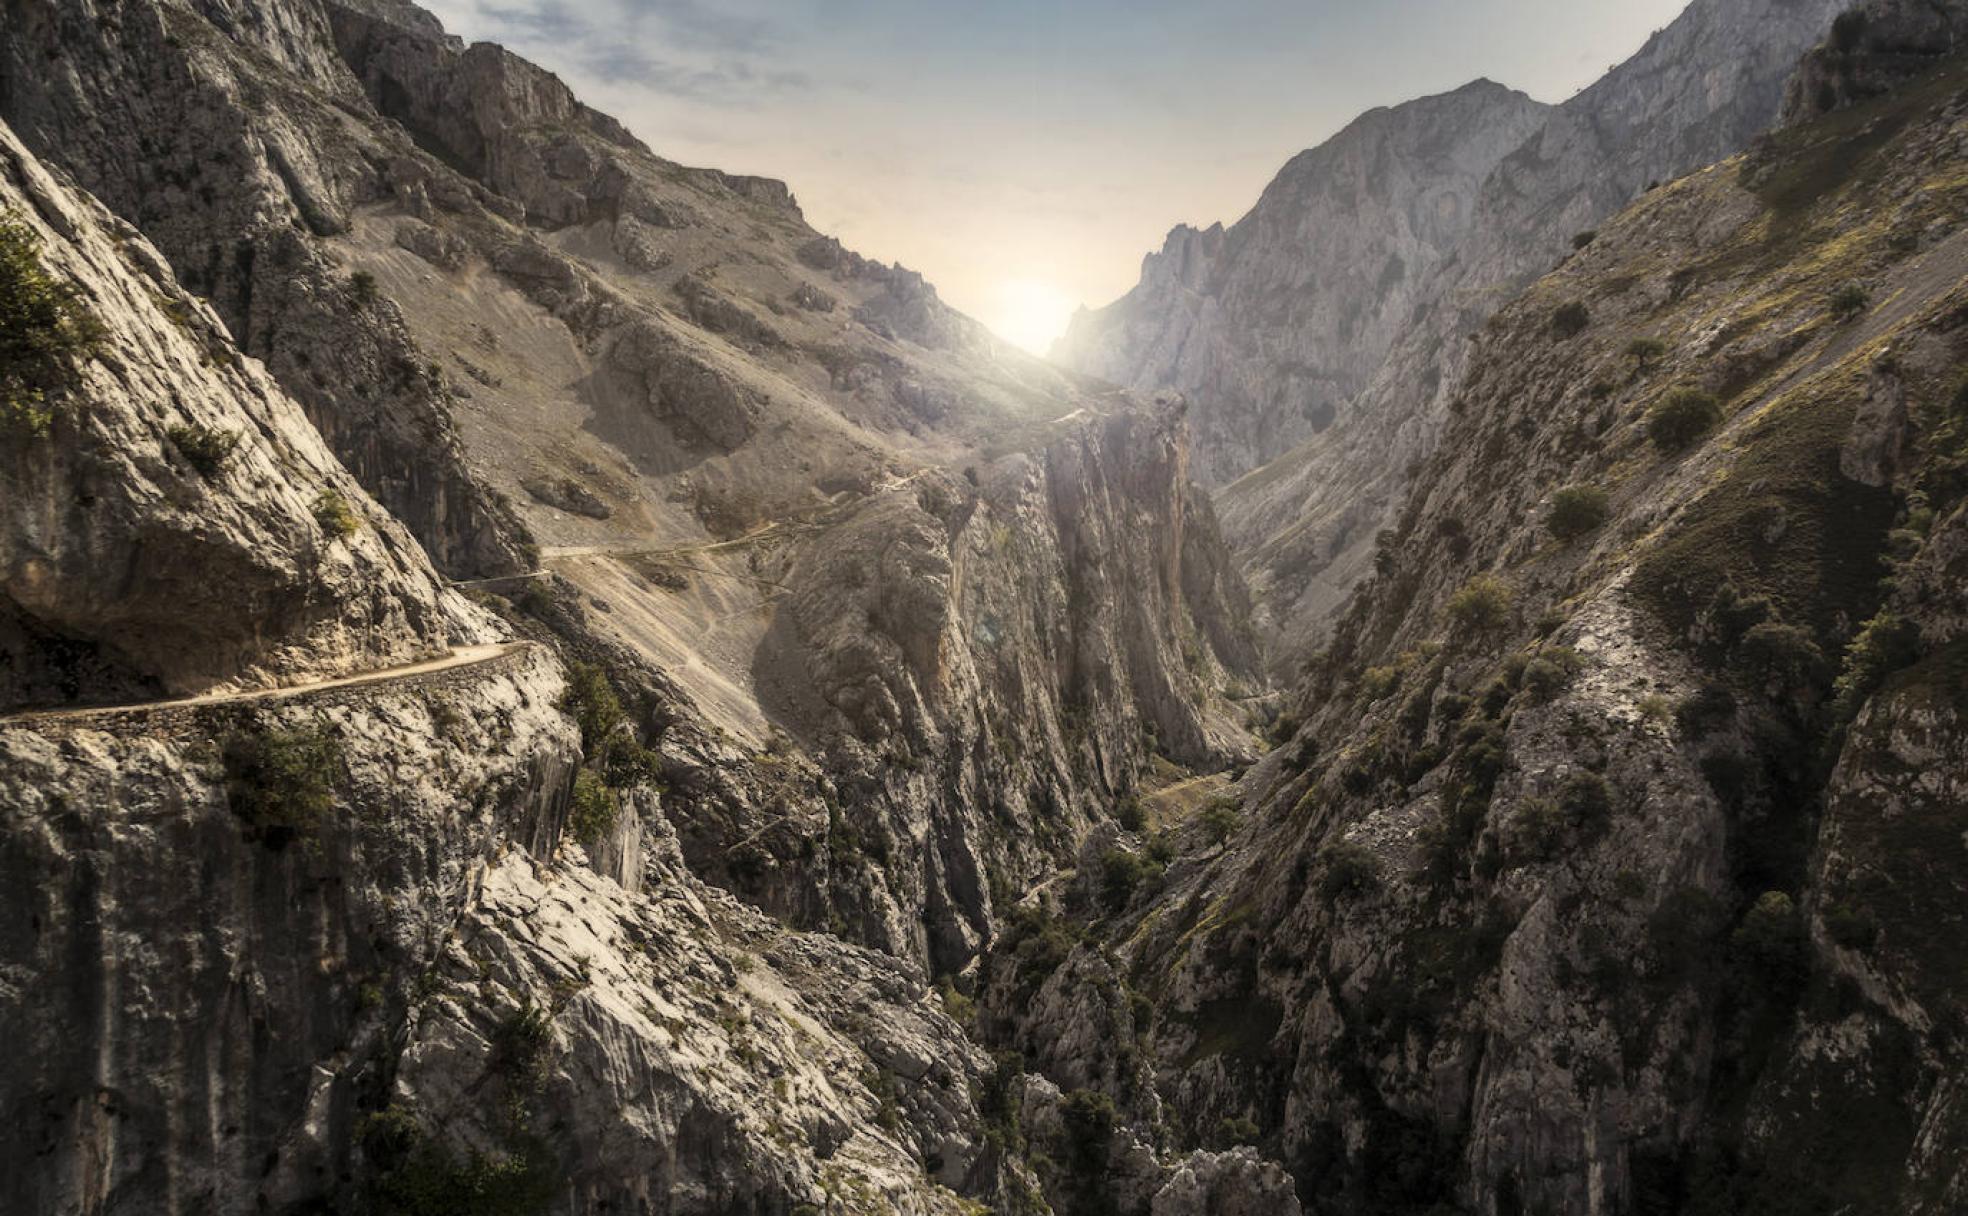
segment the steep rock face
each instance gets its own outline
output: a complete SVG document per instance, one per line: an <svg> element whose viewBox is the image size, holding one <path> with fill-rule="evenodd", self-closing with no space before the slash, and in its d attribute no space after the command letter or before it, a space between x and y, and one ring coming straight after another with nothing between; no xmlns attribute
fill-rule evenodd
<svg viewBox="0 0 1968 1216"><path fill-rule="evenodd" d="M1414 285L1389 343L1323 432L1220 493L1219 510L1285 657L1315 647L1350 588L1367 572L1375 535L1398 510L1413 465L1437 443L1449 405L1460 395L1470 335L1492 311L1565 252L1573 239L1649 186L1738 151L1773 121L1797 56L1825 35L1840 0L1698 0L1639 52L1592 87L1543 114L1526 139L1502 156L1480 184L1461 236L1426 283ZM1261 362L1242 374L1274 380L1289 370Z"/></svg>
<svg viewBox="0 0 1968 1216"><path fill-rule="evenodd" d="M420 974L435 956L477 871L503 839L552 847L579 743L552 703L560 681L553 661L531 651L455 678L296 698L259 708L228 706L129 718L0 724L0 863L10 916L0 954L0 1021L22 1055L0 1083L23 1124L9 1146L0 1199L9 1210L55 1213L251 1211L266 1203L281 1208L339 1190L348 1176L356 1121L388 1074L386 1048ZM299 730L331 740L333 805L308 822L255 821L229 800L227 777L213 762L214 745L284 737Z"/></svg>
<svg viewBox="0 0 1968 1216"><path fill-rule="evenodd" d="M522 533L510 513L472 479L452 421L453 402L392 306L340 268L314 238L347 230L353 205L392 192L390 166L413 148L406 136L383 137L342 120L343 109L362 95L335 55L324 11L312 4L182 5L161 1L121 8L100 20L89 5L64 3L17 13L0 34L0 114L35 152L63 169L161 249L187 287L209 301L245 351L262 359L366 488L415 534L439 565L458 574L520 568Z"/></svg>
<svg viewBox="0 0 1968 1216"><path fill-rule="evenodd" d="M1937 60L1955 53L1968 29L1968 10L1950 0L1913 3L1902 0L1867 0L1838 15L1828 37L1808 53L1785 89L1784 119L1787 125L1880 95L1931 68Z"/></svg>
<svg viewBox="0 0 1968 1216"><path fill-rule="evenodd" d="M519 631L580 661L567 679L535 645L477 647L443 666L269 698L8 720L0 729L13 836L0 862L26 926L2 954L10 1031L52 1042L61 1020L20 997L37 974L108 1031L49 1056L7 1103L48 1113L4 1205L55 1211L413 1210L431 1197L549 1211L775 1212L831 1207L1042 1212L1081 1193L1083 1180L1020 1165L1023 1152L1073 1152L1080 1107L1048 1121L1045 1083L988 1060L931 1001L929 977L965 970L1022 891L1074 855L1078 834L1140 788L1245 757L1249 738L1224 686L1254 667L1246 601L1206 504L1192 493L1180 411L1119 396L1003 348L909 271L864 260L807 228L783 185L664 163L538 68L494 48L465 48L407 4L142 4L101 22L87 6L59 4L6 29L5 106L161 247L302 401L345 457L453 570L541 565L485 599ZM1122 1128L1112 1136L1131 1211L1295 1210L1283 1172L1248 1151L1175 1155ZM371 572L378 648L425 588L443 632L479 642L496 633L391 532L406 577ZM278 517L296 505L283 483L260 505L244 447L218 465L199 518ZM282 679L382 665L390 654L336 655L326 629L292 641ZM157 964L96 948L99 925L126 946L154 923L215 927ZM545 543L537 557L457 513L469 502L512 501ZM111 456L140 465L158 439L139 409L117 400ZM292 563L306 601L324 608L351 594L335 564ZM127 530L182 523L177 501L138 480ZM100 644L115 625L77 616L66 637L28 636L24 655ZM240 359L222 327L188 304L219 382ZM220 1093L182 1061L215 1059L244 1078ZM198 623L217 630L275 618L253 603ZM122 1091L146 1106L140 1130L115 1138ZM387 522L343 475L344 498L381 533ZM149 369L175 392L174 339ZM258 405L190 414L214 429ZM296 442L287 471L333 460ZM156 694L99 678L105 698ZM164 635L136 649L147 662L171 654ZM1035 1093L1031 1139L1017 1122L1025 1092ZM835 937L789 932L757 908Z"/></svg>
<svg viewBox="0 0 1968 1216"><path fill-rule="evenodd" d="M341 113L395 157L382 169L391 195L356 194L332 245L392 300L463 404L460 429L486 480L512 497L541 541L552 593L523 600L636 694L642 726L679 795L669 805L691 865L798 925L832 929L943 970L961 971L997 922L991 909L1073 853L1077 833L1140 783L1156 750L1184 765L1224 765L1250 745L1221 685L1256 682L1246 602L1207 505L1193 498L1182 419L1162 407L1102 390L1008 349L942 304L918 274L866 260L807 227L782 185L669 164L576 100L551 74L493 47L466 47L393 5L327 6L332 50L361 92Z"/></svg>
<svg viewBox="0 0 1968 1216"><path fill-rule="evenodd" d="M1112 803L1146 783L1151 754L1206 770L1247 758L1252 743L1219 690L1231 679L1255 678L1241 586L1223 565L1191 569L1198 553L1223 555L1206 504L1188 492L1181 409L1168 406L1158 415L1128 412L1085 420L1037 453L1007 457L963 478L931 472L881 497L823 536L791 569L784 623L758 655L769 709L819 754L842 804L861 808L855 828L881 859L873 870L886 908L855 935L930 962L936 972L961 971L998 928L1007 902L1069 856L1078 838Z"/></svg>
<svg viewBox="0 0 1968 1216"><path fill-rule="evenodd" d="M352 672L429 657L472 626L452 612L413 541L352 482L296 407L254 362L240 358L220 320L179 286L156 250L98 204L63 185L0 125L0 217L31 234L42 273L71 286L101 334L70 384L54 390L48 434L11 433L0 475L0 704L106 700L141 690L177 693ZM337 504L348 530L333 529L323 502Z"/></svg>
<svg viewBox="0 0 1968 1216"><path fill-rule="evenodd" d="M1044 1000L1008 1001L1025 1044L1069 1043L1115 975L1153 1014L1131 1017L1176 1140L1202 1141L1239 1119L1333 1212L1698 1210L1943 1211L1963 1193L1955 986L1963 940L1959 707L1963 482L1963 197L1954 157L1968 123L1958 60L1885 96L1779 134L1752 153L1655 190L1481 331L1448 429L1280 733L1283 746L1243 776L1231 815L1162 828L1174 855L1149 893L1124 887L1041 949L1017 945L1012 974ZM1582 330L1553 329L1554 312L1573 300L1587 306ZM1088 991L1076 1001L1048 988L1062 968ZM1113 953L1111 971L1068 961Z"/></svg>
<svg viewBox="0 0 1968 1216"><path fill-rule="evenodd" d="M1191 400L1199 480L1217 486L1279 456L1331 424L1341 407L1360 392L1422 302L1435 273L1464 237L1477 211L1477 194L1495 166L1542 123L1549 108L1493 82L1479 81L1455 92L1367 113L1323 145L1294 157L1270 184L1252 211L1229 229L1177 227L1161 251L1144 259L1141 284L1107 309L1077 314L1052 357L1083 372L1139 389L1177 389Z"/></svg>

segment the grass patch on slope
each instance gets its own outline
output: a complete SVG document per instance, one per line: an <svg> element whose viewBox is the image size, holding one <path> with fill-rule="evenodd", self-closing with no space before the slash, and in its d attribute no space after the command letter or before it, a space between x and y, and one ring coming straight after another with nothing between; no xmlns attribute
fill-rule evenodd
<svg viewBox="0 0 1968 1216"><path fill-rule="evenodd" d="M1687 630L1716 588L1729 581L1744 595L1766 594L1788 621L1808 623L1825 647L1840 648L1849 632L1876 609L1886 540L1897 510L1892 492L1845 478L1839 467L1840 448L1850 428L1859 394L1856 387L1841 385L1772 405L1739 436L1741 451L1721 481L1691 505L1672 531L1639 561L1632 584L1637 595L1675 630Z"/></svg>

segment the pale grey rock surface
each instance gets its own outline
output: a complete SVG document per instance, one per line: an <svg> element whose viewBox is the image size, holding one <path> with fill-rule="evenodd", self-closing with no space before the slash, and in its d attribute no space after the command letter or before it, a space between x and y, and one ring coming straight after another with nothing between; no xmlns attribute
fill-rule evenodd
<svg viewBox="0 0 1968 1216"><path fill-rule="evenodd" d="M91 199L72 191L0 125L0 211L37 234L42 268L75 287L105 336L71 388L57 393L49 436L10 435L0 475L0 706L115 700L136 690L181 694L347 674L442 654L451 640L478 640L482 631L438 583L410 536L341 469L303 413L254 360L239 357L221 320L177 284L154 247ZM233 440L233 449L208 478L178 448L188 430ZM331 535L315 516L322 495L338 495L360 525L350 536Z"/></svg>
<svg viewBox="0 0 1968 1216"><path fill-rule="evenodd" d="M1494 82L1479 81L1454 92L1368 112L1322 145L1294 157L1270 183L1251 212L1229 228L1175 228L1161 251L1144 259L1141 284L1108 308L1077 314L1052 358L1112 382L1148 390L1175 389L1191 400L1199 479L1214 488L1274 459L1326 428L1361 390L1428 296L1436 272L1462 242L1478 214L1478 193L1494 168L1542 124L1550 108Z"/></svg>

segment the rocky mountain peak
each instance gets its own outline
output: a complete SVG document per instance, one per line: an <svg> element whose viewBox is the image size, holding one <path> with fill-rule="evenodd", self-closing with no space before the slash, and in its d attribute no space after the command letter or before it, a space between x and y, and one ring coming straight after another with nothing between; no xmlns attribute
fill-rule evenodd
<svg viewBox="0 0 1968 1216"><path fill-rule="evenodd" d="M1294 157L1271 182L1252 211L1231 227L1175 228L1160 253L1145 259L1141 284L1113 306L1077 315L1053 358L1090 374L1140 388L1178 390L1191 399L1199 476L1218 485L1277 455L1330 424L1341 404L1358 392L1413 311L1419 288L1454 247L1475 212L1477 188L1496 163L1535 127L1546 107L1498 85L1479 81L1454 92L1369 112L1327 141ZM1277 378L1254 373L1260 367L1281 369Z"/></svg>

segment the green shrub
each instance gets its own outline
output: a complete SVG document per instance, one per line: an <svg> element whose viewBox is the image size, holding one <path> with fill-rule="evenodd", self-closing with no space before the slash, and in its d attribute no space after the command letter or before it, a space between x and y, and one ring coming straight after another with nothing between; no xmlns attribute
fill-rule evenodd
<svg viewBox="0 0 1968 1216"><path fill-rule="evenodd" d="M1596 239L1598 234L1596 230L1584 230L1574 235L1571 242L1574 250L1583 250L1592 244Z"/></svg>
<svg viewBox="0 0 1968 1216"><path fill-rule="evenodd" d="M1849 321L1866 312L1871 304L1871 293L1862 285L1855 283L1848 283L1835 290L1829 298L1829 309L1839 321Z"/></svg>
<svg viewBox="0 0 1968 1216"><path fill-rule="evenodd" d="M1737 708L1735 698L1725 685L1712 681L1706 682L1681 701L1675 708L1675 721L1682 734L1694 737L1700 737L1728 724L1734 718Z"/></svg>
<svg viewBox="0 0 1968 1216"><path fill-rule="evenodd" d="M1260 1129L1255 1121L1246 1116L1225 1116L1219 1121L1212 1139L1216 1148L1225 1150L1239 1146L1256 1144L1260 1136Z"/></svg>
<svg viewBox="0 0 1968 1216"><path fill-rule="evenodd" d="M555 1170L550 1155L537 1141L527 1140L518 1152L496 1158L473 1151L460 1158L426 1135L414 1117L396 1106L364 1118L357 1131L364 1159L373 1172L369 1180L369 1210L381 1216L538 1216L548 1210L555 1188Z"/></svg>
<svg viewBox="0 0 1968 1216"><path fill-rule="evenodd" d="M1210 803L1199 815L1198 820L1205 836L1213 844L1221 845L1235 831L1240 819L1239 807L1233 799L1218 799Z"/></svg>
<svg viewBox="0 0 1968 1216"><path fill-rule="evenodd" d="M1669 393L1647 413L1645 424L1648 436L1658 450L1664 453L1679 452L1694 444L1715 428L1721 421L1720 405L1714 395L1699 390L1684 388Z"/></svg>
<svg viewBox="0 0 1968 1216"><path fill-rule="evenodd" d="M80 290L50 274L40 263L38 234L10 212L0 211L0 429L39 438L48 434L56 413L48 395L74 387L79 362L93 355L102 342L103 327L84 304Z"/></svg>
<svg viewBox="0 0 1968 1216"><path fill-rule="evenodd" d="M343 754L338 740L318 726L286 730L277 729L236 734L225 743L222 754L228 803L232 811L247 824L256 838L278 849L294 838L308 837L333 806L334 784Z"/></svg>
<svg viewBox="0 0 1968 1216"><path fill-rule="evenodd" d="M1770 979L1791 980L1803 975L1808 961L1808 945L1803 924L1791 897L1783 892L1771 891L1763 894L1745 915L1733 934L1732 943L1741 959Z"/></svg>
<svg viewBox="0 0 1968 1216"><path fill-rule="evenodd" d="M358 309L366 308L374 303L378 297L377 281L372 273L358 270L350 274L348 282L349 297L352 304Z"/></svg>
<svg viewBox="0 0 1968 1216"><path fill-rule="evenodd" d="M1113 1137L1118 1121L1118 1113L1112 1099L1105 1094L1090 1090L1073 1090L1064 1096L1061 1113L1066 1139L1065 1164L1072 1174L1084 1183L1105 1178Z"/></svg>
<svg viewBox="0 0 1968 1216"><path fill-rule="evenodd" d="M1547 528L1558 539L1569 542L1602 527L1609 514L1608 495L1596 486L1580 485L1563 488L1556 493L1547 520Z"/></svg>
<svg viewBox="0 0 1968 1216"><path fill-rule="evenodd" d="M1115 820L1123 829L1137 834L1143 831L1147 825L1145 808L1139 797L1130 795L1120 799L1115 808Z"/></svg>
<svg viewBox="0 0 1968 1216"><path fill-rule="evenodd" d="M527 1000L503 1020L492 1036L490 1068L514 1087L522 1090L534 1087L541 1078L552 1039L552 1013Z"/></svg>
<svg viewBox="0 0 1968 1216"><path fill-rule="evenodd" d="M1588 834L1595 833L1605 826L1612 808L1612 792L1607 780L1595 773L1581 773L1571 776L1560 788L1557 804L1569 823Z"/></svg>
<svg viewBox="0 0 1968 1216"><path fill-rule="evenodd" d="M1824 657L1807 629L1768 620L1750 627L1737 646L1737 654L1746 667L1759 678L1791 687L1807 685L1821 678Z"/></svg>
<svg viewBox="0 0 1968 1216"><path fill-rule="evenodd" d="M937 985L938 996L946 1014L959 1024L968 1026L973 1022L976 1010L975 1001L958 990L952 978L946 975L939 978Z"/></svg>
<svg viewBox="0 0 1968 1216"><path fill-rule="evenodd" d="M994 1054L992 1070L984 1076L974 1092L976 1109L985 1126L987 1139L996 1147L1016 1150L1022 1147L1023 1058L1015 1050Z"/></svg>
<svg viewBox="0 0 1968 1216"><path fill-rule="evenodd" d="M1634 360L1637 368L1644 369L1667 354L1669 348L1665 342L1656 338L1643 336L1633 339L1625 349L1625 354Z"/></svg>
<svg viewBox="0 0 1968 1216"><path fill-rule="evenodd" d="M1322 871L1318 888L1323 898L1330 902L1350 895L1367 893L1379 888L1381 877L1379 858L1370 850L1355 841L1339 840L1325 845L1318 853Z"/></svg>
<svg viewBox="0 0 1968 1216"><path fill-rule="evenodd" d="M1508 850L1514 859L1523 863L1545 862L1557 858L1565 839L1566 827L1565 817L1556 804L1546 798L1528 798L1518 804L1508 822Z"/></svg>
<svg viewBox="0 0 1968 1216"><path fill-rule="evenodd" d="M312 509L313 516L318 526L333 540L346 539L360 530L361 521L344 496L334 489L325 489L317 496Z"/></svg>
<svg viewBox="0 0 1968 1216"><path fill-rule="evenodd" d="M1105 850L1101 858L1101 900L1110 913L1125 910L1138 888L1159 880L1163 872L1163 866L1145 854L1117 848Z"/></svg>
<svg viewBox="0 0 1968 1216"><path fill-rule="evenodd" d="M1842 673L1835 682L1836 703L1839 719L1849 721L1889 675L1910 665L1919 659L1919 629L1888 609L1883 609L1864 625L1847 649Z"/></svg>
<svg viewBox="0 0 1968 1216"><path fill-rule="evenodd" d="M1364 698L1369 701L1379 700L1395 690L1400 685L1401 673L1398 667L1392 666L1377 666L1368 668L1361 676L1359 687Z"/></svg>
<svg viewBox="0 0 1968 1216"><path fill-rule="evenodd" d="M1550 328L1555 335L1562 339L1569 339L1583 332L1590 325L1590 314L1585 304L1579 301L1570 301L1555 309L1550 322Z"/></svg>
<svg viewBox="0 0 1968 1216"><path fill-rule="evenodd" d="M1584 662L1577 653L1566 647L1551 646L1542 651L1526 665L1522 679L1522 688L1536 702L1547 703L1554 699L1566 689Z"/></svg>
<svg viewBox="0 0 1968 1216"><path fill-rule="evenodd" d="M578 772L573 785L567 827L572 839L584 844L592 843L613 830L619 814L619 804L615 792L592 770L584 768Z"/></svg>
<svg viewBox="0 0 1968 1216"><path fill-rule="evenodd" d="M1862 950L1870 948L1877 939L1878 925L1870 915L1845 903L1839 903L1830 908L1824 915L1826 931L1835 943L1847 949Z"/></svg>
<svg viewBox="0 0 1968 1216"><path fill-rule="evenodd" d="M1508 620L1513 602L1511 591L1499 578L1485 574L1471 579L1450 598L1447 607L1448 616L1458 631L1470 634L1485 634L1502 627Z"/></svg>
<svg viewBox="0 0 1968 1216"><path fill-rule="evenodd" d="M185 425L174 425L168 428L167 435L173 446L204 480L210 481L216 478L241 441L238 432L220 430L197 424Z"/></svg>
<svg viewBox="0 0 1968 1216"><path fill-rule="evenodd" d="M591 761L599 758L612 742L628 730L628 718L618 695L602 669L595 665L576 661L568 665L567 687L560 701L560 708L574 718L579 728L584 752Z"/></svg>

